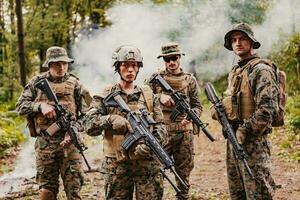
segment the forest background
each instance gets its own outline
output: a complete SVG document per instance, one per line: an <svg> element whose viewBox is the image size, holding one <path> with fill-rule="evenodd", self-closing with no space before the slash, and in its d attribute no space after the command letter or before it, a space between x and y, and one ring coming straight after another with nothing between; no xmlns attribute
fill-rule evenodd
<svg viewBox="0 0 300 200"><path fill-rule="evenodd" d="M202 89L206 81L212 81L220 94L226 89L227 75L232 64L236 60L231 53L224 49L222 37L233 24L239 22L246 22L254 27L254 32L263 37L257 39L268 47L259 52L264 56L273 60L287 75L287 86L288 100L285 125L275 132L274 136L281 149L279 153L281 158L293 162L300 161L300 69L300 0L280 1L276 0L171 0L45 0L0 0L0 147L0 175L13 169L13 160L7 158L18 153L21 146L29 137L23 132L26 126L25 119L18 116L15 110L15 104L23 88L33 75L46 71L42 68L47 48L55 45L65 47L76 62L71 68L72 72L82 79L94 95L99 90L98 86L111 81L111 77L115 77L108 58L117 46L129 42L135 44L141 49L148 67L144 72L144 78L152 70L151 65L158 65L153 61L160 50L160 45L167 41L178 41L189 54L184 62L187 70L196 74ZM285 26L278 26L275 30L270 17L272 10L278 18L274 21L282 20ZM281 7L288 8L289 19L280 18L287 16L280 12ZM270 44L264 39L270 36L277 35ZM210 106L203 93L201 99L205 106ZM211 35L216 36L215 40L205 40Z"/></svg>

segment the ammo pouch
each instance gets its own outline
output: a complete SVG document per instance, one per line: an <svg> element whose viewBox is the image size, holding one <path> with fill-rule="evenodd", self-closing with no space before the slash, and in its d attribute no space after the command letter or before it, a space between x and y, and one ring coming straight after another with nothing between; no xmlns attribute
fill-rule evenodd
<svg viewBox="0 0 300 200"><path fill-rule="evenodd" d="M223 105L225 109L225 111L227 115L228 120L231 122L236 122L240 120L239 113L239 101L238 96L226 96L222 101Z"/></svg>

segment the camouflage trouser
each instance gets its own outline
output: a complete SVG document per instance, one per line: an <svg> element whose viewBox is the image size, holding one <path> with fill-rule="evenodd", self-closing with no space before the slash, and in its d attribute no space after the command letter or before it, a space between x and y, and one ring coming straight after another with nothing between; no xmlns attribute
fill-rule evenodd
<svg viewBox="0 0 300 200"><path fill-rule="evenodd" d="M232 146L227 143L227 166L228 180L230 195L232 200L269 200L273 197L275 190L276 186L274 181L271 175L270 169L271 165L271 156L270 149L271 145L267 138L267 135L255 137L251 136L247 136L245 143L242 146L248 156L247 161L252 172L255 177L255 180L252 180L245 169L243 163L236 158L232 150Z"/></svg>
<svg viewBox="0 0 300 200"><path fill-rule="evenodd" d="M136 200L161 200L163 195L163 180L162 176L159 171L158 164L156 161L146 161L134 160L128 161L116 162L116 159L106 157L102 163L101 172L103 174L105 182L104 188L105 190L105 199L120 200L129 200L133 199L133 193L135 188L135 194Z"/></svg>
<svg viewBox="0 0 300 200"><path fill-rule="evenodd" d="M182 133L184 132L169 133L168 143L164 146L165 150L168 152L170 156L173 156L175 163L175 168L180 177L188 184L189 184L189 177L192 170L194 166L194 151L193 136L194 138L192 131L189 131L189 132ZM189 189L187 190L183 187L182 186L178 180L176 180L178 188L181 190L181 197L177 197L177 199L188 199L189 197Z"/></svg>
<svg viewBox="0 0 300 200"><path fill-rule="evenodd" d="M53 192L56 197L59 189L59 173L63 181L65 192L68 200L76 200L81 199L80 194L81 187L83 183L83 171L81 167L81 157L77 149L72 144L67 146L63 149L59 150L59 143L61 140L61 138L56 139L43 136L38 136L35 144L37 173L36 178L37 182L40 188L44 188L49 190Z"/></svg>

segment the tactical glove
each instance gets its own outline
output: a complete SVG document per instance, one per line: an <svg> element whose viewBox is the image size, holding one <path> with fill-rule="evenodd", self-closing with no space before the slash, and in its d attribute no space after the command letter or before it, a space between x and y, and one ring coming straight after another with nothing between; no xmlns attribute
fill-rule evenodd
<svg viewBox="0 0 300 200"><path fill-rule="evenodd" d="M149 147L144 143L140 142L135 148L134 154L139 157L148 158L151 156L151 151Z"/></svg>
<svg viewBox="0 0 300 200"><path fill-rule="evenodd" d="M119 132L123 134L125 134L127 131L132 132L133 132L133 131L127 119L119 115L111 114L113 115L109 115L108 120L108 121L111 125L112 129L117 132Z"/></svg>
<svg viewBox="0 0 300 200"><path fill-rule="evenodd" d="M247 130L245 128L239 127L236 132L236 136L238 143L242 145L243 144L244 144L247 134L246 132Z"/></svg>

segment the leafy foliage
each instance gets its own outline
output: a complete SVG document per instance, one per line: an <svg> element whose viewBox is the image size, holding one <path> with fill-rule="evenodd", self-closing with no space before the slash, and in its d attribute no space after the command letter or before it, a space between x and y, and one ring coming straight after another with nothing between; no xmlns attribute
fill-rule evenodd
<svg viewBox="0 0 300 200"><path fill-rule="evenodd" d="M25 141L26 138L22 132L24 129L25 123L23 118L18 115L14 110L13 112L14 104L12 103L8 104L2 104L0 107L0 158L1 158L6 155L7 151L8 150L13 147L17 146L24 141Z"/></svg>
<svg viewBox="0 0 300 200"><path fill-rule="evenodd" d="M272 1L266 0L254 0L250 1L244 0L228 0L229 4L232 9L228 9L229 12L228 15L232 22L235 23L245 22L251 24L260 24L264 21L266 12L268 8L272 5Z"/></svg>
<svg viewBox="0 0 300 200"><path fill-rule="evenodd" d="M279 152L279 156L284 159L292 160L300 162L300 142L300 95L299 91L300 87L299 65L300 57L300 33L296 33L289 37L282 37L282 40L278 44L274 46L273 51L270 56L270 57L277 65L281 70L285 71L287 77L287 81L288 101L286 107L286 115L285 126L276 131L274 139L279 145L281 147L281 151Z"/></svg>
<svg viewBox="0 0 300 200"><path fill-rule="evenodd" d="M289 94L293 94L295 91L299 91L300 87L300 74L299 69L300 67L298 63L299 63L300 59L300 33L298 32L299 33L294 33L291 37L287 38L288 37L282 37L281 41L276 44L273 49L274 49L270 56L271 59L277 64L280 69L284 70L287 75L288 89ZM294 84L297 83L299 84Z"/></svg>

